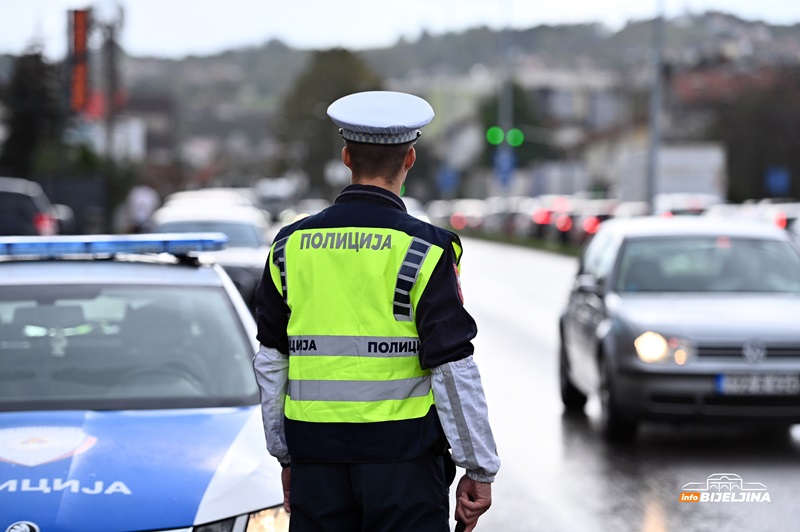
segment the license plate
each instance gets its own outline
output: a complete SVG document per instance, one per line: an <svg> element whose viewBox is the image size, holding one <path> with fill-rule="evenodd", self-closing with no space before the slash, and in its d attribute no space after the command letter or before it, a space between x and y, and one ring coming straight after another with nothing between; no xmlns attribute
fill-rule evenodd
<svg viewBox="0 0 800 532"><path fill-rule="evenodd" d="M718 375L716 381L717 392L724 395L790 395L800 393L800 375L771 375L749 374L730 374L728 375Z"/></svg>

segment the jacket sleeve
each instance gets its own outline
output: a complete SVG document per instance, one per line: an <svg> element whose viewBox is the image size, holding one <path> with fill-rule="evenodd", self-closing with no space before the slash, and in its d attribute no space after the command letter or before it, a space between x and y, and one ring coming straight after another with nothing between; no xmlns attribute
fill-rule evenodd
<svg viewBox="0 0 800 532"><path fill-rule="evenodd" d="M473 354L472 339L477 335L477 326L474 320L464 307L459 277L458 256L452 246L446 246L428 281L427 287L415 309L415 321L420 341L420 364L423 369L429 369L450 362L463 359Z"/></svg>
<svg viewBox="0 0 800 532"><path fill-rule="evenodd" d="M284 403L288 380L288 373L289 361L288 356L273 348L266 347L262 345L254 358L254 367L256 379L260 390L262 415L268 452L283 464L289 463L290 459L284 431Z"/></svg>
<svg viewBox="0 0 800 532"><path fill-rule="evenodd" d="M435 268L428 284L429 288L423 295L416 310L416 320L420 341L420 365L432 371L432 386L437 412L446 437L452 449L453 462L464 469L469 477L479 482L493 482L500 466L500 462L490 424L481 378L473 356L472 339L477 335L477 326L471 315L466 311L459 278L460 242L456 238L451 246L447 246Z"/></svg>
<svg viewBox="0 0 800 532"><path fill-rule="evenodd" d="M276 266L273 262L274 243L266 263L261 280L256 290L256 296L255 317L257 325L257 339L262 346L273 348L282 353L288 353L288 343L287 330L289 315L289 309L284 300L283 295L276 285L274 280L279 274ZM279 233L276 241L283 235Z"/></svg>
<svg viewBox="0 0 800 532"><path fill-rule="evenodd" d="M489 422L488 412L479 371L471 355L464 359L447 363L432 369L432 385L437 412L444 431L451 448L454 464L465 469L468 477L480 482L493 482L500 466L500 461L493 435Z"/></svg>

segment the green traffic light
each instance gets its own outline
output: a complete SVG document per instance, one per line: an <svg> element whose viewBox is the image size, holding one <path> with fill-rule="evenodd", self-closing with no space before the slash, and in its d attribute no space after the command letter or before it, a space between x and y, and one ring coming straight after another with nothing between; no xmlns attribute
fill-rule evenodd
<svg viewBox="0 0 800 532"><path fill-rule="evenodd" d="M513 147L518 147L522 145L524 141L524 135L521 130L516 128L511 128L506 135L506 139L509 145Z"/></svg>
<svg viewBox="0 0 800 532"><path fill-rule="evenodd" d="M499 145L503 142L504 136L504 132L501 127L496 126L492 126L487 130L486 134L486 138L489 143L493 145Z"/></svg>

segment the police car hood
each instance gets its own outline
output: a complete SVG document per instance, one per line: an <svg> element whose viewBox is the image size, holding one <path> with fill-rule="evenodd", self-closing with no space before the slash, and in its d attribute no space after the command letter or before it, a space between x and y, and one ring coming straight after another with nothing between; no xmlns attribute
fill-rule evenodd
<svg viewBox="0 0 800 532"><path fill-rule="evenodd" d="M186 529L194 524L207 523L281 504L280 467L267 453L259 407L105 412L92 411L10 412L0 414L0 530L6 530L17 522L32 522L42 531L106 532L144 530Z"/></svg>

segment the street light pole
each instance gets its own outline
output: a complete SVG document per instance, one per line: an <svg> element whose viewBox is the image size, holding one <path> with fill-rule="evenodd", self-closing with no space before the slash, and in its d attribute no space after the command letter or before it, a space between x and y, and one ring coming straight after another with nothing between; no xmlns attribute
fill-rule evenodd
<svg viewBox="0 0 800 532"><path fill-rule="evenodd" d="M662 81L663 64L664 26L663 0L658 0L657 14L654 20L652 60L653 64L653 76L649 112L649 144L647 158L647 165L645 199L650 205L651 213L654 209L654 199L658 189L658 157L661 140L661 123L663 80Z"/></svg>
<svg viewBox="0 0 800 532"><path fill-rule="evenodd" d="M118 37L123 21L123 10L117 1L98 4L93 12L97 15L94 22L102 36L102 68L105 85L105 162L106 169L104 177L105 229L109 232L113 231L114 186L116 169L114 144L117 115L117 92L119 87L118 56Z"/></svg>
<svg viewBox="0 0 800 532"><path fill-rule="evenodd" d="M511 5L510 0L501 0L506 14L507 26L501 28L499 59L500 67L498 101L498 123L506 136L510 130L513 123L514 98L512 81L513 79L511 50L512 44ZM504 175L499 176L503 190L507 194L514 165L509 163L514 157L513 149L509 146L508 142L502 142L496 149L495 159L505 161L500 170L496 161L496 171Z"/></svg>

